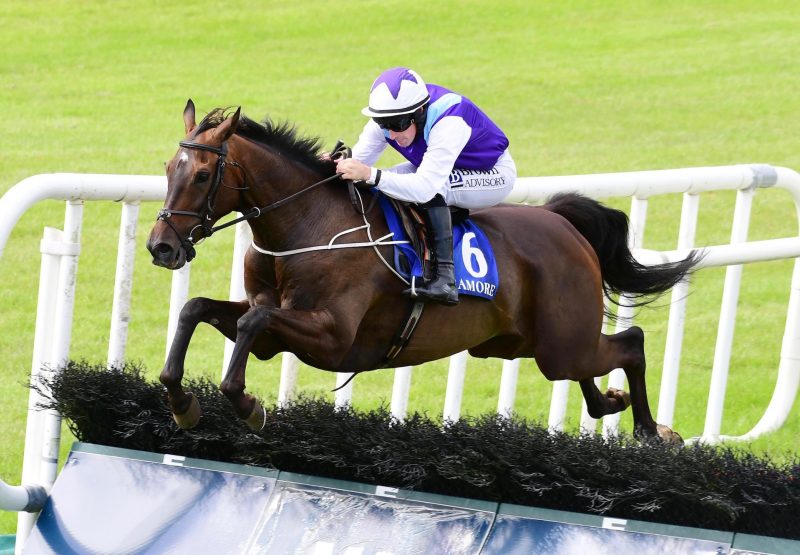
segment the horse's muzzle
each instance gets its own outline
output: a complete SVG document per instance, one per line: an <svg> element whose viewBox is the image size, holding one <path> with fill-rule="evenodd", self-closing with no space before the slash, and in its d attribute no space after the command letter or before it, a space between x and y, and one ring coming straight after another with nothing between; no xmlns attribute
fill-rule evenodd
<svg viewBox="0 0 800 555"><path fill-rule="evenodd" d="M151 254L153 264L162 267L172 270L177 270L184 266L187 261L187 254L181 246L174 246L166 242L152 243L148 241L147 246L148 250Z"/></svg>

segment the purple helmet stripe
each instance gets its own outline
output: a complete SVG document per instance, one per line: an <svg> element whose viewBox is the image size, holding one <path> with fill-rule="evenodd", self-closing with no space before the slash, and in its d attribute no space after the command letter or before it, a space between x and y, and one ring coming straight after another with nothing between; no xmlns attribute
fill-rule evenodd
<svg viewBox="0 0 800 555"><path fill-rule="evenodd" d="M383 72L376 80L373 84L371 91L373 90L382 83L386 85L393 98L397 99L400 91L402 81L407 80L418 84L418 82L414 75L406 68L402 67L398 67Z"/></svg>

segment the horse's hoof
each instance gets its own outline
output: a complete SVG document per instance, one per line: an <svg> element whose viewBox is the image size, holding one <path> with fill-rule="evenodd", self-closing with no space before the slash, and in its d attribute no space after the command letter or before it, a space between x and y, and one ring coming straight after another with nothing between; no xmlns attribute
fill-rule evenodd
<svg viewBox="0 0 800 555"><path fill-rule="evenodd" d="M631 404L630 394L626 391L608 387L606 394L606 397L610 399L615 399L623 405L620 411L628 408Z"/></svg>
<svg viewBox="0 0 800 555"><path fill-rule="evenodd" d="M201 417L202 413L199 402L195 396L190 392L187 393L191 400L188 408L183 414L177 414L173 413L173 417L177 425L182 429L192 429L197 425Z"/></svg>
<svg viewBox="0 0 800 555"><path fill-rule="evenodd" d="M683 446L684 442L681 436L666 425L656 424L657 434L665 444L670 445L679 446Z"/></svg>
<svg viewBox="0 0 800 555"><path fill-rule="evenodd" d="M253 430L258 431L263 430L266 424L266 413L261 403L256 400L252 412L245 420L249 427Z"/></svg>

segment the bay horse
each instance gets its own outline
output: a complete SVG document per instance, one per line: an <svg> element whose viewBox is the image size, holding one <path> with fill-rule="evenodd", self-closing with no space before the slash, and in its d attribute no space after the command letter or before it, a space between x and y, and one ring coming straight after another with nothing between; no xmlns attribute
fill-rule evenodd
<svg viewBox="0 0 800 555"><path fill-rule="evenodd" d="M146 244L155 264L175 271L195 256L195 243L224 226L212 227L220 218L235 211L245 215L254 238L244 260L244 282L247 298L239 302L194 297L184 305L160 380L166 386L169 404L179 427L195 427L201 414L196 397L181 388L185 357L195 326L204 321L236 344L220 387L239 417L258 430L266 415L259 402L245 391L245 371L249 353L265 361L286 350L313 367L335 372L357 373L381 367L389 343L404 323L412 301L401 294L406 285L381 263L376 252L391 260L391 246L308 251L282 256L274 255L323 244L346 229L345 242L368 242L389 232L379 209L365 216L356 212L332 161L320 155L320 140L300 137L292 124L256 123L237 111L214 109L197 125L194 104L190 99L183 113L186 137L166 167L168 184L166 200ZM688 276L701 256L696 250L682 261L646 267L635 261L628 247L628 220L624 213L577 194L564 193L540 207L505 204L471 213L472 220L485 231L495 251L501 282L493 301L464 295L457 306L427 305L411 340L390 364L394 367L416 365L467 350L474 357L534 358L547 380L578 380L591 417L598 418L632 406L635 435L680 443L680 435L654 421L647 401L643 331L635 326L614 335L601 334L605 296L625 291L638 307ZM631 393L612 389L602 393L592 380L618 367L625 370Z"/></svg>

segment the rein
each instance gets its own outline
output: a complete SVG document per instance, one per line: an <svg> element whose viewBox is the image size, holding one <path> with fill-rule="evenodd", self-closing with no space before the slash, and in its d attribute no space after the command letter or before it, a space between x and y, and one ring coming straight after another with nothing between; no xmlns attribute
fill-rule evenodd
<svg viewBox="0 0 800 555"><path fill-rule="evenodd" d="M371 231L371 225L367 218L367 214L375 204L376 196L374 196L368 208L365 208L361 193L355 188L354 195L356 209L364 221L364 225L359 226L342 231L335 235L327 244L312 246L285 251L270 251L258 246L255 241L251 241L251 247L258 252L267 256L280 257L289 256L309 252L341 249L354 248L372 247L379 259L396 277L406 285L414 285L407 280L386 260L377 247L404 244L409 244L409 240L392 240L395 233L391 232L374 240ZM339 237L362 229L366 231L369 242L334 243Z"/></svg>
<svg viewBox="0 0 800 555"><path fill-rule="evenodd" d="M341 177L341 172L317 182L287 197L262 208L255 207L251 208L250 212L230 221L210 229L209 236L217 231L231 226L243 221L251 219L278 208L292 201L303 194L310 191L323 184Z"/></svg>

